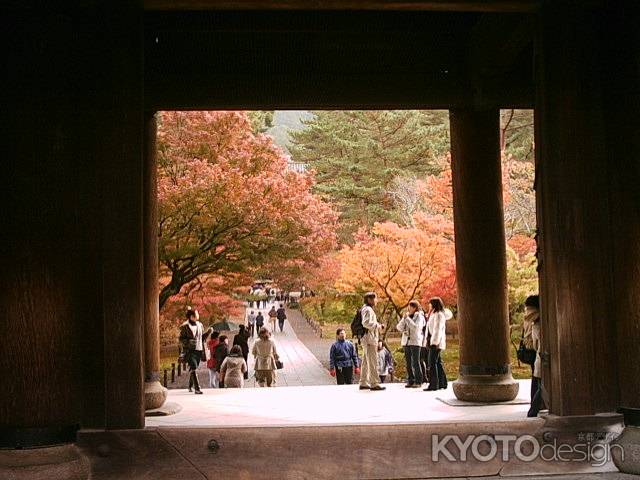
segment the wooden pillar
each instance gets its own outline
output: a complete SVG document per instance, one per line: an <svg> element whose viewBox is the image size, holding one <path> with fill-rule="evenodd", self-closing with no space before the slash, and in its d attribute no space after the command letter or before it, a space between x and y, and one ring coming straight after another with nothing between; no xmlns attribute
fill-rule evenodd
<svg viewBox="0 0 640 480"><path fill-rule="evenodd" d="M74 154L77 148L76 138L69 133L74 127L72 102L65 94L71 75L57 66L67 59L61 52L73 51L73 23L67 15L22 17L16 13L2 18L1 26L4 51L9 65L24 65L22 71L11 67L7 73L12 92L4 106L9 122L4 122L7 141L0 181L0 202L3 214L0 230L0 338L4 339L0 352L0 369L4 377L0 385L0 448L26 447L67 442L73 439L81 418L82 370L76 356L87 354L77 333L85 324L89 329L100 328L91 316L96 289L90 276L84 274L82 265L93 271L87 241L91 222L87 220L90 207L80 202L91 178L85 174L91 167L81 163ZM62 60L57 63L51 61L57 54ZM52 68L42 68L49 61Z"/></svg>
<svg viewBox="0 0 640 480"><path fill-rule="evenodd" d="M108 93L104 110L100 111L106 129L93 133L99 137L102 190L102 298L104 330L105 427L110 428L139 428L144 426L144 374L143 215L143 147L144 127L142 49L142 12L132 6L122 11L116 10L102 15L105 19L105 29L111 35L104 35L105 55L93 55L100 60L105 73L105 88Z"/></svg>
<svg viewBox="0 0 640 480"><path fill-rule="evenodd" d="M156 145L157 125L156 117L154 112L146 112L145 117L145 123L143 185L143 227L144 261L144 342L145 346L144 393L145 409L155 409L163 405L167 397L167 389L160 384L159 371L159 308L158 285L158 225Z"/></svg>
<svg viewBox="0 0 640 480"><path fill-rule="evenodd" d="M607 23L597 9L553 6L549 4L541 12L536 44L536 181L541 313L541 326L543 341L543 383L550 412L559 415L586 415L615 410L618 404L619 389L616 350L616 323L629 314L637 316L637 311L617 311L615 296L613 241L622 240L620 247L632 245L632 236L638 233L624 225L637 219L637 204L633 205L632 195L622 194L620 205L611 203L613 182L620 174L609 161L604 111L609 108L603 97L603 79L617 74L605 67L608 56L604 51L602 29ZM630 274L638 260L633 248L618 252L621 267ZM612 224L610 212L623 212L618 225ZM610 137L613 142L630 142L637 132L626 138ZM637 363L630 349L628 363ZM625 283L632 277L624 273ZM621 227L626 237L620 238Z"/></svg>
<svg viewBox="0 0 640 480"><path fill-rule="evenodd" d="M460 374L453 386L456 397L462 400L487 402L512 400L518 394L518 385L511 376L506 269L506 251L504 227L498 109L480 110L451 110L450 116L456 264L460 331Z"/></svg>

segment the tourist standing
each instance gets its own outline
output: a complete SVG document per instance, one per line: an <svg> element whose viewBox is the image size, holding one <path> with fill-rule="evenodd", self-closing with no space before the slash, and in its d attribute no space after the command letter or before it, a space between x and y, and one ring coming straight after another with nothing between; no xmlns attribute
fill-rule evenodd
<svg viewBox="0 0 640 480"><path fill-rule="evenodd" d="M447 388L447 380L445 371L442 363L441 354L446 348L446 321L449 319L450 311L446 312L442 301L439 297L434 297L429 300L431 309L427 323L428 341L429 355L428 359L429 367L429 384L425 391L434 391Z"/></svg>
<svg viewBox="0 0 640 480"><path fill-rule="evenodd" d="M246 363L248 361L248 357L249 349L248 343L249 335L244 325L240 325L238 334L235 335L233 341L233 346L239 346L241 350L242 355ZM248 371L245 372L245 379L249 378L248 377Z"/></svg>
<svg viewBox="0 0 640 480"><path fill-rule="evenodd" d="M278 324L281 332L283 331L284 325L286 318L287 318L285 309L281 303L276 313L277 318L278 320Z"/></svg>
<svg viewBox="0 0 640 480"><path fill-rule="evenodd" d="M542 397L542 370L540 353L541 349L540 328L539 299L539 295L534 295L528 297L525 301L525 322L530 322L531 326L532 348L537 351L533 368L531 386L531 404L527 416L530 417L536 417L542 408L544 403Z"/></svg>
<svg viewBox="0 0 640 480"><path fill-rule="evenodd" d="M382 341L379 341L377 351L377 371L380 378L380 383L385 383L387 375L391 374L393 371L393 360L392 356L390 352L384 345Z"/></svg>
<svg viewBox="0 0 640 480"><path fill-rule="evenodd" d="M397 325L397 330L402 332L401 344L403 348L406 362L407 378L406 388L420 388L423 382L423 377L420 359L420 352L424 339L424 328L426 323L421 305L415 300L409 301L408 310Z"/></svg>
<svg viewBox="0 0 640 480"><path fill-rule="evenodd" d="M242 348L238 345L234 345L229 354L222 363L220 370L220 378L225 388L243 388L244 384L244 380L248 371L246 360L243 357Z"/></svg>
<svg viewBox="0 0 640 480"><path fill-rule="evenodd" d="M336 341L331 346L329 355L330 375L336 377L338 385L349 384L353 384L353 373L360 374L359 361L356 349L353 343L346 339L346 332L342 327L336 330Z"/></svg>
<svg viewBox="0 0 640 480"><path fill-rule="evenodd" d="M270 338L271 334L266 327L262 327L258 333L258 339L253 343L252 354L255 359L255 363L254 368L256 381L260 387L271 387L276 385L276 376L277 362L279 362L279 357L276 350L275 342Z"/></svg>
<svg viewBox="0 0 640 480"><path fill-rule="evenodd" d="M363 347L362 374L360 380L360 384L359 388L362 390L368 389L374 391L378 391L385 390L386 387L380 385L380 380L377 371L377 349L380 333L384 331L384 326L377 321L377 317L373 307L377 304L376 293L370 292L364 295L364 304L360 311L363 326L366 333L362 336L361 340Z"/></svg>
<svg viewBox="0 0 640 480"><path fill-rule="evenodd" d="M268 313L271 325L271 332L275 333L276 332L276 328L277 312L274 305L273 305Z"/></svg>
<svg viewBox="0 0 640 480"><path fill-rule="evenodd" d="M249 338L253 338L254 334L256 318L256 315L252 309L247 318L248 334Z"/></svg>
<svg viewBox="0 0 640 480"><path fill-rule="evenodd" d="M203 358L204 354L204 348L208 337L213 330L210 328L205 332L202 324L199 320L199 315L197 310L188 309L186 313L186 321L181 325L179 339L184 357L189 366L190 373L189 388L190 392L192 384L195 390L195 394L202 394L198 380L196 371L200 362Z"/></svg>
<svg viewBox="0 0 640 480"><path fill-rule="evenodd" d="M219 343L219 332L213 331L207 343L209 353L209 357L207 360L207 366L209 373L210 388L218 388L218 375L216 370L215 349Z"/></svg>
<svg viewBox="0 0 640 480"><path fill-rule="evenodd" d="M229 354L228 341L228 337L225 335L220 335L219 338L219 343L216 347L214 353L216 364L216 370L218 374L220 373L220 369L222 364L224 360ZM222 377L219 375L219 386L220 388L224 387L224 383Z"/></svg>

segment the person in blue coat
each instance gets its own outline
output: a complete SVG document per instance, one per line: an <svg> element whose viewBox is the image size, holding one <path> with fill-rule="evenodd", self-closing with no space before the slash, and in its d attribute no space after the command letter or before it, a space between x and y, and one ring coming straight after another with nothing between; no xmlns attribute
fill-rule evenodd
<svg viewBox="0 0 640 480"><path fill-rule="evenodd" d="M353 384L353 374L359 374L359 360L356 349L353 343L346 339L346 333L343 328L339 328L336 332L336 342L331 346L329 356L330 370L330 374L337 378L337 385Z"/></svg>

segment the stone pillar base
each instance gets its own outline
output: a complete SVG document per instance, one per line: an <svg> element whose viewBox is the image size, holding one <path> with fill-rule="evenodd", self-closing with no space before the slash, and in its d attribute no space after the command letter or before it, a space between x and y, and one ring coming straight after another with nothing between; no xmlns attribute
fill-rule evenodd
<svg viewBox="0 0 640 480"><path fill-rule="evenodd" d="M149 410L156 409L162 406L165 402L167 398L168 392L166 388L161 385L159 381L149 381L144 383L144 400L145 410Z"/></svg>
<svg viewBox="0 0 640 480"><path fill-rule="evenodd" d="M611 452L615 465L621 472L629 474L640 475L640 427L627 425L620 436L613 442L613 446L619 446L622 448L612 448Z"/></svg>
<svg viewBox="0 0 640 480"><path fill-rule="evenodd" d="M89 479L91 474L91 468L89 460L74 444L31 449L0 450L0 478L16 480L50 480L54 479L81 480Z"/></svg>
<svg viewBox="0 0 640 480"><path fill-rule="evenodd" d="M461 375L457 380L453 382L453 390L456 398L463 401L478 402L488 402L486 403L509 401L515 399L519 391L519 384L515 381L510 373L501 375Z"/></svg>

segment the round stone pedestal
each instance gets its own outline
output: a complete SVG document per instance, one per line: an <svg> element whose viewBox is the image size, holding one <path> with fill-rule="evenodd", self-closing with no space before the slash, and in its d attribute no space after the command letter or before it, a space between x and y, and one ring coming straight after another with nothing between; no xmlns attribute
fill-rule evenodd
<svg viewBox="0 0 640 480"><path fill-rule="evenodd" d="M621 472L629 474L640 475L640 427L627 425L624 429L622 434L614 441L611 450L611 455L616 466Z"/></svg>
<svg viewBox="0 0 640 480"><path fill-rule="evenodd" d="M30 449L0 450L0 478L16 480L50 480L54 479L77 480L84 480L90 478L91 470L89 459L83 455L74 444Z"/></svg>
<svg viewBox="0 0 640 480"><path fill-rule="evenodd" d="M453 390L456 398L463 401L478 402L485 402L489 403L498 402L510 401L516 398L519 390L519 384L515 381L510 373L501 375L461 375L457 380L453 382Z"/></svg>
<svg viewBox="0 0 640 480"><path fill-rule="evenodd" d="M167 398L168 392L166 388L161 385L159 381L150 381L144 383L144 400L145 410L149 410L156 409L162 406L165 402Z"/></svg>

